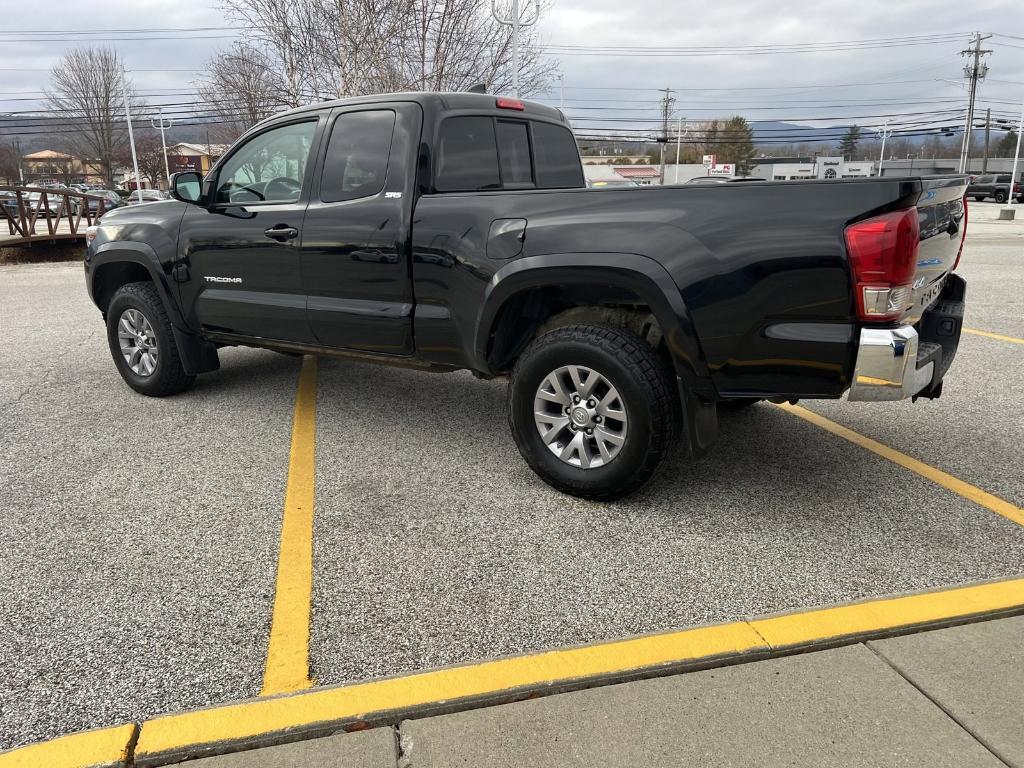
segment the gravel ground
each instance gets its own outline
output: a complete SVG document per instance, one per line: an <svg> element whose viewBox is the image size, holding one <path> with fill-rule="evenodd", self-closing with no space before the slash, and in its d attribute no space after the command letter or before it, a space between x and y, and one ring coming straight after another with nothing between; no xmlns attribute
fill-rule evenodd
<svg viewBox="0 0 1024 768"><path fill-rule="evenodd" d="M99 313L85 295L80 265L7 267L0 271L0 301L4 341L0 351L0 488L4 488L0 536L0 749L87 727L257 694L266 650L298 361L268 352L231 350L222 355L223 370L181 397L162 400L143 398L124 386L111 362Z"/></svg>
<svg viewBox="0 0 1024 768"><path fill-rule="evenodd" d="M721 439L709 456L692 465L677 457L655 483L625 503L594 504L559 495L540 482L518 457L504 421L505 384L326 360L320 366L312 672L319 683L338 683L499 655L1024 572L1024 529L768 404L722 417ZM298 361L261 350L223 350L223 368L180 397L157 401L136 396L122 384L109 358L100 318L83 291L80 264L0 268L0 430L0 487L4 488L0 556L0 749L76 730L254 695L260 686L269 623ZM1019 504L1024 503L1020 459L1023 346L966 336L943 399L930 403L806 405ZM962 270L969 282L969 326L1021 337L1021 248L992 223L968 249Z"/></svg>

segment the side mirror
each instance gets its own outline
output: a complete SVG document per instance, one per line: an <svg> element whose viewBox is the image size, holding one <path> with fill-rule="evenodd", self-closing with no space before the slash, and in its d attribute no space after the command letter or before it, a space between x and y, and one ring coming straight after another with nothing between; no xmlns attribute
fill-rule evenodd
<svg viewBox="0 0 1024 768"><path fill-rule="evenodd" d="M178 200L188 203L196 203L201 199L202 189L202 176L197 172L188 171L175 173L171 175L169 185L169 191L172 197Z"/></svg>

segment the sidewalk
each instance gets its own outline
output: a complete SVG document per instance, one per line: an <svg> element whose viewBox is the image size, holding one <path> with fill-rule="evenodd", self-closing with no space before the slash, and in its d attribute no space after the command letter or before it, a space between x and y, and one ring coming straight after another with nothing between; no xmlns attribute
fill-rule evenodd
<svg viewBox="0 0 1024 768"><path fill-rule="evenodd" d="M803 654L551 696L402 723L399 728L381 728L181 763L188 768L404 768L567 766L611 768L705 766L1005 766L1024 768L1024 615Z"/></svg>

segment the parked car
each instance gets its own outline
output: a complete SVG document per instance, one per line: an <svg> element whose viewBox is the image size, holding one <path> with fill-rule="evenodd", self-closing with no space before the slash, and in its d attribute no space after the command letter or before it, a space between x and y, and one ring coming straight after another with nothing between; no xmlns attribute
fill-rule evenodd
<svg viewBox="0 0 1024 768"><path fill-rule="evenodd" d="M48 193L35 192L27 193L26 200L27 209L30 211L37 211L39 216L45 216L45 210L48 209L51 216L57 216L58 214L67 213L65 210L65 197L59 193L63 188L52 187Z"/></svg>
<svg viewBox="0 0 1024 768"><path fill-rule="evenodd" d="M168 193L155 189L143 189L141 192L142 201L139 200L139 191L135 190L130 191L129 195L125 199L126 204L130 206L162 201L170 199Z"/></svg>
<svg viewBox="0 0 1024 768"><path fill-rule="evenodd" d="M174 200L113 211L87 234L86 285L106 324L110 355L127 385L146 396L168 396L188 388L198 374L218 369L218 347L243 345L441 371L468 369L481 378L509 376L507 418L520 453L540 478L561 491L592 499L621 498L649 479L680 439L690 457L705 454L716 437L718 408L813 398L871 401L938 397L959 343L966 283L955 271L966 233L965 176L723 184L716 193L697 185L588 191L572 130L559 110L536 103L486 95L416 93L357 98L310 105L265 119L238 140L206 177L189 171L171 177Z"/></svg>
<svg viewBox="0 0 1024 768"><path fill-rule="evenodd" d="M968 184L967 195L980 202L992 197L997 203L1005 203L1011 195L1009 191L1011 174L987 174L978 176ZM1024 195L1019 179L1013 186L1013 195L1018 202L1024 202Z"/></svg>
<svg viewBox="0 0 1024 768"><path fill-rule="evenodd" d="M11 192L4 192L0 191L0 207L3 207L12 217L16 217L18 214L18 204L16 194Z"/></svg>
<svg viewBox="0 0 1024 768"><path fill-rule="evenodd" d="M89 196L86 199L89 211L92 215L96 215L99 210L100 199L103 200L104 211L108 211L116 208L122 207L126 205L126 201L115 192L110 190L92 189L84 193ZM75 198L73 202L76 215L82 204L82 198Z"/></svg>

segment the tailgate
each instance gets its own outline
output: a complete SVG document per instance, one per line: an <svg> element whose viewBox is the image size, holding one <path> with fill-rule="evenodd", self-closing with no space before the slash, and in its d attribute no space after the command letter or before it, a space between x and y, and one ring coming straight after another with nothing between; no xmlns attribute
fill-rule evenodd
<svg viewBox="0 0 1024 768"><path fill-rule="evenodd" d="M921 178L922 189L917 205L919 216L920 238L918 262L913 285L913 304L906 319L910 323L916 323L926 309L938 299L947 275L955 265L966 225L966 210L963 198L969 181L966 176Z"/></svg>

